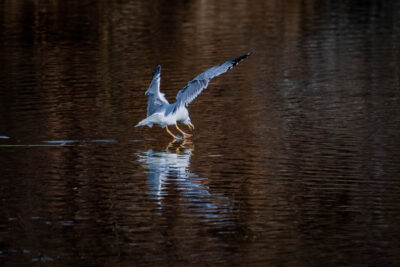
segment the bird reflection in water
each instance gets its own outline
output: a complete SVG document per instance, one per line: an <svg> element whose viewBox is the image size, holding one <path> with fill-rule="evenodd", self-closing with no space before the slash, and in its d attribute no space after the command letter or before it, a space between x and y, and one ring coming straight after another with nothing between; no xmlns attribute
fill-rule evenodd
<svg viewBox="0 0 400 267"><path fill-rule="evenodd" d="M187 139L185 139L180 143L177 141L180 139L174 139L174 140L170 142L166 148L166 152L170 152L170 153L174 151L178 154L185 154L188 152L190 155L194 149L194 145L192 141Z"/></svg>
<svg viewBox="0 0 400 267"><path fill-rule="evenodd" d="M178 197L180 204L188 207L192 216L198 216L205 220L222 220L226 221L226 217L231 208L230 199L223 195L211 193L207 183L208 179L199 177L189 169L191 156L194 150L194 146L191 141L186 140L181 143L171 142L163 152L158 152L150 150L138 154L139 160L148 171L148 180L149 192L151 196L157 203L160 210L167 209L166 199L170 198L174 198Z"/></svg>

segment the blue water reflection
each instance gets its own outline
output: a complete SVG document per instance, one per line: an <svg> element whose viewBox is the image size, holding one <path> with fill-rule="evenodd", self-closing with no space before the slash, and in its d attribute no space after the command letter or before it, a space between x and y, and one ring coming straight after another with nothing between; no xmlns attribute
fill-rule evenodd
<svg viewBox="0 0 400 267"><path fill-rule="evenodd" d="M158 152L151 149L145 152L138 154L139 160L148 171L148 187L150 196L158 205L158 209L163 210L168 208L168 199L174 197L179 196L179 200L178 205L181 205L189 209L191 216L199 217L204 221L217 221L222 219L226 221L228 215L231 211L231 202L229 198L221 194L213 193L209 186L209 182L207 178L201 178L190 170L190 160L193 153L193 147L184 143L177 148L170 146L164 151Z"/></svg>

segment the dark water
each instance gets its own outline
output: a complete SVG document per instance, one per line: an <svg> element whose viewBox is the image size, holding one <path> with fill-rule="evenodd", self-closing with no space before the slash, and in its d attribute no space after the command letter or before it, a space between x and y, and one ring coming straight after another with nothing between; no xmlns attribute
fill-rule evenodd
<svg viewBox="0 0 400 267"><path fill-rule="evenodd" d="M61 266L135 266L238 265L257 266L400 266L400 4L395 1L207 1L1 1L0 7L0 264L7 266L42 264ZM162 90L170 101L188 81L207 68L252 50L253 55L233 70L213 80L208 88L190 106L191 118L196 127L192 141L171 143L171 138L160 128L133 128L146 114L146 91L155 65L162 64Z"/></svg>

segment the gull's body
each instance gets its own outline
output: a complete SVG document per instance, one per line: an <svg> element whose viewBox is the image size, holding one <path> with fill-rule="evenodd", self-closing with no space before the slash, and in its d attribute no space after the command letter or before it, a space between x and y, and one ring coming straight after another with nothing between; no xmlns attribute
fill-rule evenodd
<svg viewBox="0 0 400 267"><path fill-rule="evenodd" d="M166 128L167 132L175 138L178 138L170 132L168 128L169 125L175 125L178 130L183 134L184 138L190 137L192 135L187 134L180 129L177 125L178 122L182 123L188 126L189 128L194 129L194 126L191 122L187 107L208 85L209 80L227 71L238 64L242 60L251 55L251 53L242 56L228 61L213 67L202 73L189 82L187 86L180 90L177 95L175 103L169 104L163 93L160 92L160 82L161 66L157 66L154 72L152 81L148 89L145 94L149 96L147 111L147 117L136 125L136 127L146 125L151 127L156 124L163 128Z"/></svg>

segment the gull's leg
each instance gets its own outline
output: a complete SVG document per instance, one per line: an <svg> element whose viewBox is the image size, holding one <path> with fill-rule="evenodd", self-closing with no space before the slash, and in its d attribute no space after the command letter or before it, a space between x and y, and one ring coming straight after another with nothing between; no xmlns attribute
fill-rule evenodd
<svg viewBox="0 0 400 267"><path fill-rule="evenodd" d="M184 138L188 138L192 136L192 135L186 133L179 128L177 124L175 124L176 127L178 131L179 131L183 134Z"/></svg>
<svg viewBox="0 0 400 267"><path fill-rule="evenodd" d="M193 124L191 123L190 123L186 126L188 126L190 130L194 130L195 128Z"/></svg>
<svg viewBox="0 0 400 267"><path fill-rule="evenodd" d="M178 137L176 136L171 132L170 131L168 128L168 126L166 126L166 130L174 139L178 139Z"/></svg>

